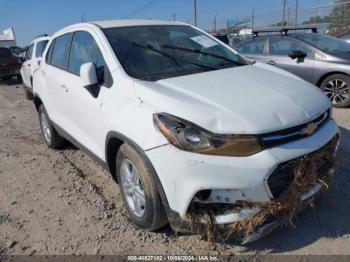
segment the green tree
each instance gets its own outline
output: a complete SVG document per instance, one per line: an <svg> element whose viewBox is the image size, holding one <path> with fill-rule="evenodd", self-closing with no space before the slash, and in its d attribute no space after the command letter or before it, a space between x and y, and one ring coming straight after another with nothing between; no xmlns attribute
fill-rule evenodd
<svg viewBox="0 0 350 262"><path fill-rule="evenodd" d="M350 29L350 4L345 2L350 2L347 0L338 0L336 1L337 5L333 7L332 11L330 16L331 20L330 30L331 34L336 34Z"/></svg>

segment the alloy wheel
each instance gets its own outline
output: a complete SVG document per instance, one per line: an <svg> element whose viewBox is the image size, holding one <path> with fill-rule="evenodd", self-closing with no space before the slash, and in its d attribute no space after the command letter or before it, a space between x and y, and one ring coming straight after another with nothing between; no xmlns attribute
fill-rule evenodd
<svg viewBox="0 0 350 262"><path fill-rule="evenodd" d="M138 217L142 217L145 212L145 203L146 205L145 197L145 193L142 186L139 174L136 168L132 162L125 158L121 165L121 185L123 193L127 201L127 203L131 211Z"/></svg>
<svg viewBox="0 0 350 262"><path fill-rule="evenodd" d="M49 121L48 117L43 111L40 115L41 124L42 130L45 140L49 143L51 142L51 135L52 137Z"/></svg>
<svg viewBox="0 0 350 262"><path fill-rule="evenodd" d="M350 90L348 85L344 80L340 79L331 79L326 85L324 89L324 91L327 96L333 104L337 104L342 103L347 100L350 94Z"/></svg>

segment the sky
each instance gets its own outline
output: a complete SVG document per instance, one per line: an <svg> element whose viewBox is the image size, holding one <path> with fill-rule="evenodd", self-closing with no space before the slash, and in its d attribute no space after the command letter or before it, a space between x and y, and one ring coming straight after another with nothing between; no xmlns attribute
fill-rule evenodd
<svg viewBox="0 0 350 262"><path fill-rule="evenodd" d="M80 22L83 16L86 21L91 21L128 18L133 19L150 19L173 20L175 14L176 20L191 23L193 22L193 0L77 0L0 0L0 31L8 27L13 27L15 32L18 45L23 46L27 45L36 35L44 33L51 34L68 25ZM253 8L255 9L255 24L266 25L281 20L282 0L197 0L197 4L198 26L204 29L213 29L213 24L214 16L217 16L217 21L218 27L225 27L227 19L239 19L251 17ZM329 4L335 0L299 0L299 5L301 9L319 5ZM296 0L287 0L287 5L292 13ZM140 10L145 4L152 2L144 8Z"/></svg>

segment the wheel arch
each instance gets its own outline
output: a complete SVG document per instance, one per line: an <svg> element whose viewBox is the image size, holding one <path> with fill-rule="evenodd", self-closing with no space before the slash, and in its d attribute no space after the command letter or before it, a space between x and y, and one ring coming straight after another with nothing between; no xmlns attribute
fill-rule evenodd
<svg viewBox="0 0 350 262"><path fill-rule="evenodd" d="M344 72L338 71L331 71L333 72L328 72L322 75L318 81L317 84L318 87L321 87L322 82L328 77L335 74L341 74L345 75L350 76L350 75Z"/></svg>
<svg viewBox="0 0 350 262"><path fill-rule="evenodd" d="M172 211L169 206L167 198L164 190L157 173L154 167L142 148L135 142L131 139L124 135L118 132L114 131L110 131L107 135L105 145L105 153L106 165L112 176L118 184L116 173L116 157L121 145L125 143L132 147L136 152L142 156L146 164L151 171L152 169L152 174L155 180L158 192L166 212L168 215L172 213Z"/></svg>
<svg viewBox="0 0 350 262"><path fill-rule="evenodd" d="M39 110L40 105L44 104L43 103L39 96L38 95L34 95L33 100L33 102L35 106L37 111Z"/></svg>

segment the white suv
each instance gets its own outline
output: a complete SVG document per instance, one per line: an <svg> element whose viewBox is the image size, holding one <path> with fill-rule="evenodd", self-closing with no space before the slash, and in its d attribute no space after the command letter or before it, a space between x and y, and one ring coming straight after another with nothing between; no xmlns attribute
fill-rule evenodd
<svg viewBox="0 0 350 262"><path fill-rule="evenodd" d="M24 60L25 60L21 68L21 74L24 88L27 99L32 99L33 97L32 82L33 84L33 74L35 70L37 70L40 64L41 58L43 53L50 38L46 35L42 35L37 37L31 42L31 43L29 47L26 52Z"/></svg>
<svg viewBox="0 0 350 262"><path fill-rule="evenodd" d="M218 236L233 235L243 242L252 241L274 228L287 216L290 221L298 208L311 201L321 188L325 188L333 169L334 157L338 140L338 128L331 116L330 102L318 88L287 72L268 65L247 60L232 49L206 33L187 24L149 20L120 20L78 24L67 27L54 34L48 44L39 69L34 74L34 102L38 111L45 142L52 148L59 148L66 139L81 148L107 168L119 184L128 214L137 225L148 230L158 229L169 222L174 230L206 233L219 232Z"/></svg>

